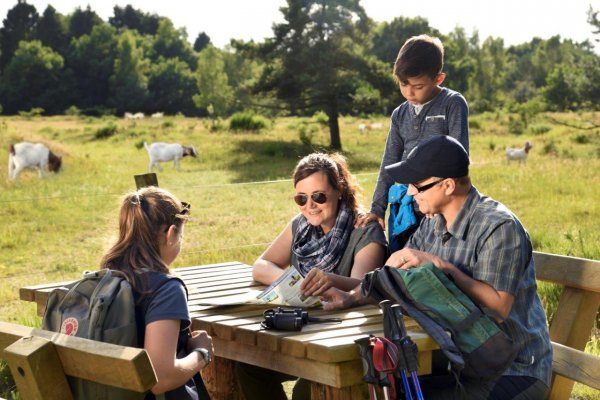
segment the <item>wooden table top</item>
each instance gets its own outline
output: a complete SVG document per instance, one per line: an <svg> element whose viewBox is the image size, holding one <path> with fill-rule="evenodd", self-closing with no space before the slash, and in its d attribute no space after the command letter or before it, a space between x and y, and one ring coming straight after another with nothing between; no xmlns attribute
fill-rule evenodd
<svg viewBox="0 0 600 400"><path fill-rule="evenodd" d="M269 368L338 388L361 384L363 373L358 348L353 340L370 335L383 336L382 316L378 307L370 305L334 312L326 312L320 309L308 309L310 317L334 317L343 319L341 323L309 323L298 332L265 330L260 326L264 310L275 307L258 305L212 306L202 305L205 301L245 294L250 289L262 289L266 287L252 280L252 267L239 262L228 262L215 264L176 268L171 271L186 283L189 296L188 302L194 329L206 330L213 338L216 356ZM439 347L412 319L406 318L406 326L408 333L419 349L419 373L429 373L431 365L431 351ZM38 311L42 314L49 291L67 282L25 287L20 289L20 299L33 302L38 303Z"/></svg>

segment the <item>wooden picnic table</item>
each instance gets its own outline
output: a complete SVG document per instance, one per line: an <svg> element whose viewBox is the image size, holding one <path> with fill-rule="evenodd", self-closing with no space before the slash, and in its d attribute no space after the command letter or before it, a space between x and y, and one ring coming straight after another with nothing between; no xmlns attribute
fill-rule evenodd
<svg viewBox="0 0 600 400"><path fill-rule="evenodd" d="M368 397L366 384L362 382L363 372L358 349L353 340L369 335L383 336L383 325L381 313L376 306L363 306L346 310L327 313L319 309L308 309L310 316L322 316L342 318L342 323L310 323L297 332L264 330L260 325L265 310L274 307L257 305L205 306L206 301L247 293L251 289L261 289L266 287L252 280L251 266L238 262L225 263L177 268L172 271L185 282L189 293L189 305L194 329L204 329L213 337L216 360L203 371L203 376L213 399L242 399L233 376L233 363L238 361L287 373L311 381L312 399L363 399ZM406 318L407 332L419 348L419 374L430 373L432 351L439 347L413 320ZM20 299L37 303L38 313L42 316L48 294L52 289L66 282L33 286L20 288Z"/></svg>

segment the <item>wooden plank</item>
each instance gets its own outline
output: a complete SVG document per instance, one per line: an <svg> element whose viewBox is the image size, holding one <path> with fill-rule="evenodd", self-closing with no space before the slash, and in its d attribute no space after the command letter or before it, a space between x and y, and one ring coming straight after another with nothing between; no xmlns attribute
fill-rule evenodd
<svg viewBox="0 0 600 400"><path fill-rule="evenodd" d="M358 335L362 334L364 336L382 329L382 323L381 318L367 320L363 323L355 324L352 320L343 322L335 327L329 326L327 328L314 326L315 330L292 336L288 336L281 339L280 350L283 354L288 354L297 357L306 357L306 345L311 341L330 338L339 339L345 336ZM328 350L326 347L324 351Z"/></svg>
<svg viewBox="0 0 600 400"><path fill-rule="evenodd" d="M600 302L600 293L591 292L576 288L566 287L561 294L557 309L550 327L550 339L554 342L565 345L577 350L583 350L590 336L591 330L595 323L595 320ZM551 383L550 399L569 399L574 383L573 381L559 376L554 376Z"/></svg>
<svg viewBox="0 0 600 400"><path fill-rule="evenodd" d="M139 392L143 392L151 388L157 381L151 362L145 350L136 348L122 346L69 336L62 334L4 322L0 322L0 351L23 337L35 336L47 339L53 342L64 369L64 374Z"/></svg>
<svg viewBox="0 0 600 400"><path fill-rule="evenodd" d="M324 363L293 357L275 352L266 351L254 346L249 346L232 341L223 340L219 338L213 338L214 349L217 356L283 372L292 375L302 377L311 381L339 388L363 383L362 382L362 364L359 359L335 364L331 363Z"/></svg>
<svg viewBox="0 0 600 400"><path fill-rule="evenodd" d="M21 300L34 302L36 298L36 292L42 290L50 291L55 288L67 285L75 281L64 281L60 282L45 284L36 285L23 287L19 289L19 297Z"/></svg>
<svg viewBox="0 0 600 400"><path fill-rule="evenodd" d="M7 361L20 394L21 398L31 400L71 400L73 397L59 357L54 345L50 340L37 337L26 337L18 340L4 349L3 355Z"/></svg>
<svg viewBox="0 0 600 400"><path fill-rule="evenodd" d="M600 389L600 357L585 353L560 344L553 342L553 371L560 375L596 389Z"/></svg>
<svg viewBox="0 0 600 400"><path fill-rule="evenodd" d="M559 255L546 253L533 252L536 268L536 278L542 280L557 283L568 287L572 287L595 292L600 292L600 261Z"/></svg>
<svg viewBox="0 0 600 400"><path fill-rule="evenodd" d="M179 267L171 269L172 272L178 274L184 274L195 271L199 269L217 268L222 267L232 266L239 265L247 265L237 261L231 261L227 262L218 263L210 264L206 264L191 266Z"/></svg>

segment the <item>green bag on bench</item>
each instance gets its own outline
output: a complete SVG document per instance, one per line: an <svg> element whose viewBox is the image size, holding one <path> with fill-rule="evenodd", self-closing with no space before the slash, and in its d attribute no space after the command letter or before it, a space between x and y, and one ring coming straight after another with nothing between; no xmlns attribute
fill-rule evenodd
<svg viewBox="0 0 600 400"><path fill-rule="evenodd" d="M387 299L399 304L404 312L418 322L421 326L438 344L450 362L453 370L466 376L487 379L491 379L500 375L513 362L518 350L515 344L493 319L488 316L440 270L431 263L427 263L419 267L405 270L385 266L366 275L362 284L363 293L378 302Z"/></svg>

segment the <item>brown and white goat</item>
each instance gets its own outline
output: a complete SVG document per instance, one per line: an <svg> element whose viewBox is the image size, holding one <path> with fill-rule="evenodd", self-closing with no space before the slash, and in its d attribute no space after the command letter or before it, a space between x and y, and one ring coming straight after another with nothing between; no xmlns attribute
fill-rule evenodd
<svg viewBox="0 0 600 400"><path fill-rule="evenodd" d="M522 148L506 148L506 153L507 161L515 160L521 163L525 163L529 152L532 147L532 145L528 140Z"/></svg>
<svg viewBox="0 0 600 400"><path fill-rule="evenodd" d="M179 170L179 162L181 158L188 156L197 157L198 154L194 146L186 146L176 143L169 143L157 142L148 144L144 141L144 145L148 153L150 159L149 164L149 172L151 172L154 165L162 172L162 167L160 166L160 162L173 161L176 169Z"/></svg>
<svg viewBox="0 0 600 400"><path fill-rule="evenodd" d="M47 166L49 171L57 173L61 169L62 163L62 158L53 153L45 145L38 143L21 142L9 145L8 176L10 180L15 180L24 168L33 168L37 169L39 177L43 177L43 171Z"/></svg>

